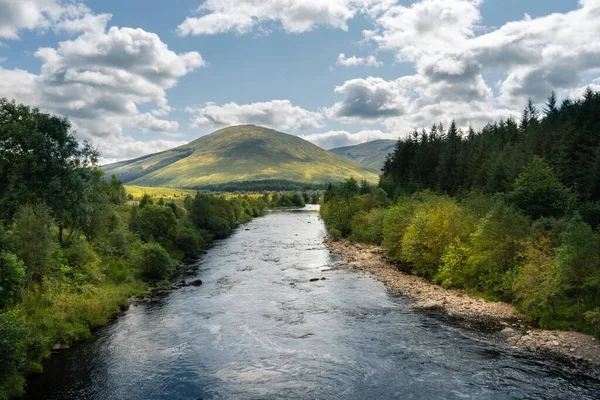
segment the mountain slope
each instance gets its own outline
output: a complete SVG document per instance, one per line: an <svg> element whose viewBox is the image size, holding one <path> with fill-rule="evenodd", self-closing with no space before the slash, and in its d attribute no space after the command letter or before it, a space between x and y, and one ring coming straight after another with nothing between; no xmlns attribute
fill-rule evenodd
<svg viewBox="0 0 600 400"><path fill-rule="evenodd" d="M329 150L335 154L358 163L369 168L376 170L380 170L383 166L386 157L394 148L396 141L383 139L364 143L357 145L336 148Z"/></svg>
<svg viewBox="0 0 600 400"><path fill-rule="evenodd" d="M107 175L116 174L124 183L143 186L197 188L208 185L239 181L253 181L269 179L279 179L297 182L316 183L325 183L331 181L340 181L351 176L357 179L363 178L375 183L378 178L377 172L335 155L299 137L252 125L243 125L225 128L200 138L184 146L131 160L110 164L103 167Z"/></svg>

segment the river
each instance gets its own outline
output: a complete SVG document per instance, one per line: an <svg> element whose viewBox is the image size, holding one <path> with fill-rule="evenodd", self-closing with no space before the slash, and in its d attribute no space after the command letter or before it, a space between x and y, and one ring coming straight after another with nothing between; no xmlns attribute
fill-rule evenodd
<svg viewBox="0 0 600 400"><path fill-rule="evenodd" d="M54 355L46 364L43 376L29 383L28 399L122 399L126 400L173 399L338 399L585 399L600 398L600 381L572 365L500 345L484 333L462 327L442 316L412 310L407 299L390 294L381 283L366 274L341 270L320 271L336 261L322 243L326 234L315 207L299 211L277 211L252 221L209 250L197 264L197 274L205 283L201 286L180 289L158 300L133 306L114 322L99 330L93 338L73 348ZM327 278L312 283L308 280L319 277Z"/></svg>

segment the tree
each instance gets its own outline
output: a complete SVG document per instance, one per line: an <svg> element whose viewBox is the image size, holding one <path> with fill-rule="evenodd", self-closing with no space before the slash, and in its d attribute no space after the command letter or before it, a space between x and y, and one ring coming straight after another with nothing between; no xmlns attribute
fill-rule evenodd
<svg viewBox="0 0 600 400"><path fill-rule="evenodd" d="M536 156L523 170L514 182L513 189L508 195L509 200L528 215L535 219L545 216L552 217L562 216L568 214L573 201L573 197L569 190L556 178L552 169L542 158Z"/></svg>
<svg viewBox="0 0 600 400"><path fill-rule="evenodd" d="M110 179L107 185L106 190L110 202L116 205L120 205L124 203L126 199L127 195L126 191L121 181L113 174Z"/></svg>
<svg viewBox="0 0 600 400"><path fill-rule="evenodd" d="M56 220L61 240L64 228L75 229L85 206L85 190L98 160L98 152L86 142L80 145L73 134L69 120L41 112L37 109L0 99L0 194L0 219L11 222L21 205L28 203L43 202L48 206Z"/></svg>
<svg viewBox="0 0 600 400"><path fill-rule="evenodd" d="M147 205L150 204L154 204L154 202L150 196L147 194L145 192L139 202L139 208L142 209Z"/></svg>
<svg viewBox="0 0 600 400"><path fill-rule="evenodd" d="M142 239L147 242L153 240L154 240L160 243L165 243L171 230L175 228L177 222L174 213L170 207L149 204L140 210L136 218L132 223L132 227L135 232L139 234Z"/></svg>
<svg viewBox="0 0 600 400"><path fill-rule="evenodd" d="M38 204L34 206L30 205L26 205L21 208L18 213L15 220L15 241L19 256L25 262L29 281L40 282L44 276L48 275L57 265L56 253L58 249L54 234L55 226L54 221L50 214L50 210L44 204Z"/></svg>

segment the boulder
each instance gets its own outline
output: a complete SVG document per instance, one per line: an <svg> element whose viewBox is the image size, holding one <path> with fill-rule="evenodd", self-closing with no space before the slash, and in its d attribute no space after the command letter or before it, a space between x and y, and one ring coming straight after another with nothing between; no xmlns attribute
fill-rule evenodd
<svg viewBox="0 0 600 400"><path fill-rule="evenodd" d="M196 279L194 280L189 282L189 285L194 286L199 286L203 284L201 283L203 283L201 279Z"/></svg>
<svg viewBox="0 0 600 400"><path fill-rule="evenodd" d="M507 337L511 337L517 335L518 335L518 333L515 329L508 327L506 327L500 331L500 334Z"/></svg>
<svg viewBox="0 0 600 400"><path fill-rule="evenodd" d="M418 302L414 304L414 308L419 309L426 310L443 309L444 307L443 302L434 300L424 300Z"/></svg>
<svg viewBox="0 0 600 400"><path fill-rule="evenodd" d="M313 282L321 280L318 278L312 278L308 281Z"/></svg>

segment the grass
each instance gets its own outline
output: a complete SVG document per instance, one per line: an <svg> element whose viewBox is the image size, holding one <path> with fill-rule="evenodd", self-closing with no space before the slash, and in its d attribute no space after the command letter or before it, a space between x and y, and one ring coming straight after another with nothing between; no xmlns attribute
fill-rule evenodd
<svg viewBox="0 0 600 400"><path fill-rule="evenodd" d="M156 187L191 188L237 181L257 181L271 179L278 179L298 182L319 184L341 181L352 176L359 180L363 178L373 183L378 182L378 175L376 171L336 155L298 137L259 127L248 125L226 128L175 149L134 160L103 166L108 175L115 174L124 182L130 185Z"/></svg>
<svg viewBox="0 0 600 400"><path fill-rule="evenodd" d="M139 201L145 193L156 201L162 198L166 201L173 201L182 203L187 195L195 196L196 192L195 190L178 189L171 188L130 185L126 185L125 188L127 193L132 195L134 201Z"/></svg>

